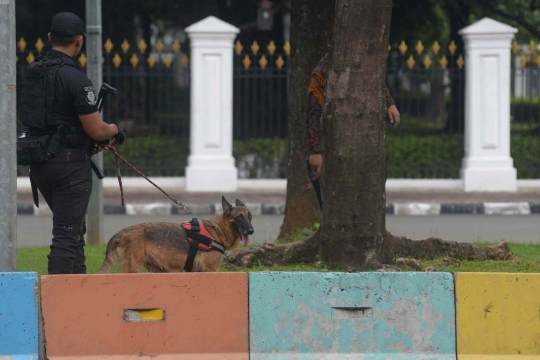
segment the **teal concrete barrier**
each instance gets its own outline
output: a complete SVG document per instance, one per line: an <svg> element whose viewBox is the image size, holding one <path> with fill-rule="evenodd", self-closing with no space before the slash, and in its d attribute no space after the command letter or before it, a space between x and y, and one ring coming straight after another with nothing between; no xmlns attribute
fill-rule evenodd
<svg viewBox="0 0 540 360"><path fill-rule="evenodd" d="M38 315L37 292L37 273L33 272L23 272L15 273L0 273L0 360L38 360Z"/></svg>
<svg viewBox="0 0 540 360"><path fill-rule="evenodd" d="M250 326L250 360L371 359L421 360L426 359L456 359L456 345L454 290L452 273L329 273L268 272L250 274L249 286Z"/></svg>

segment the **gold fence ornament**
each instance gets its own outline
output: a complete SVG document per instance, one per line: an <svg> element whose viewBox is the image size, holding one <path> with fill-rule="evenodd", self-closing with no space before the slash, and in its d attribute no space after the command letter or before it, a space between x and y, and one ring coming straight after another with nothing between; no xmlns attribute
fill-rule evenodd
<svg viewBox="0 0 540 360"><path fill-rule="evenodd" d="M240 41L238 40L237 40L234 47L236 54L239 55L242 53L243 49L243 47Z"/></svg>
<svg viewBox="0 0 540 360"><path fill-rule="evenodd" d="M426 55L423 61L423 64L426 69L429 69L432 64L432 62L429 56Z"/></svg>
<svg viewBox="0 0 540 360"><path fill-rule="evenodd" d="M124 39L124 40L121 45L122 50L125 54L126 53L129 51L130 47L130 45L128 41L126 40L128 39Z"/></svg>
<svg viewBox="0 0 540 360"><path fill-rule="evenodd" d="M185 68L187 68L189 64L189 59L187 55L184 55L183 60L182 58L182 63Z"/></svg>
<svg viewBox="0 0 540 360"><path fill-rule="evenodd" d="M439 41L435 41L432 47L432 50L435 55L437 55L441 48L438 42Z"/></svg>
<svg viewBox="0 0 540 360"><path fill-rule="evenodd" d="M28 64L32 63L35 59L35 58L32 52L29 52L28 57L27 55L26 60Z"/></svg>
<svg viewBox="0 0 540 360"><path fill-rule="evenodd" d="M180 51L181 47L181 45L178 40L175 40L172 46L174 52L177 53Z"/></svg>
<svg viewBox="0 0 540 360"><path fill-rule="evenodd" d="M173 58L169 55L167 55L163 60L165 65L168 69L171 65L173 61Z"/></svg>
<svg viewBox="0 0 540 360"><path fill-rule="evenodd" d="M515 55L519 49L519 46L516 40L514 39L512 43L512 51Z"/></svg>
<svg viewBox="0 0 540 360"><path fill-rule="evenodd" d="M290 42L288 41L286 41L283 47L283 49L286 54L286 55L290 55L291 48L290 46Z"/></svg>
<svg viewBox="0 0 540 360"><path fill-rule="evenodd" d="M522 68L523 68L527 65L528 61L527 57L523 54L520 59L520 63Z"/></svg>
<svg viewBox="0 0 540 360"><path fill-rule="evenodd" d="M415 48L419 56L423 51L424 49L424 47L421 41L419 40L417 43L416 47Z"/></svg>
<svg viewBox="0 0 540 360"><path fill-rule="evenodd" d="M255 39L251 46L251 49L254 55L256 55L258 52L260 48L260 47L257 42Z"/></svg>
<svg viewBox="0 0 540 360"><path fill-rule="evenodd" d="M402 40L399 46L398 47L398 48L401 53L401 54L405 54L408 48L404 40Z"/></svg>
<svg viewBox="0 0 540 360"><path fill-rule="evenodd" d="M259 61L259 64L262 69L265 69L268 64L268 62L265 55L262 55L262 56Z"/></svg>
<svg viewBox="0 0 540 360"><path fill-rule="evenodd" d="M152 68L153 68L156 62L156 60L152 54L150 54L147 59L147 62L151 69Z"/></svg>
<svg viewBox="0 0 540 360"><path fill-rule="evenodd" d="M105 43L104 46L104 50L105 48L106 53L110 53L114 47L114 46L110 38L108 38Z"/></svg>
<svg viewBox="0 0 540 360"><path fill-rule="evenodd" d="M245 55L244 60L243 58L242 64L243 64L245 69L248 69L250 67L251 63L251 61L248 55Z"/></svg>
<svg viewBox="0 0 540 360"><path fill-rule="evenodd" d="M17 45L20 51L23 52L26 48L27 44L24 38L25 37L21 37L19 41L18 40Z"/></svg>
<svg viewBox="0 0 540 360"><path fill-rule="evenodd" d="M138 46L139 50L141 54L144 54L147 47L147 45L144 39L141 39L141 40Z"/></svg>
<svg viewBox="0 0 540 360"><path fill-rule="evenodd" d="M164 49L164 44L162 40L160 39L159 39L156 44L156 51L157 49L158 53L162 53L162 52Z"/></svg>
<svg viewBox="0 0 540 360"><path fill-rule="evenodd" d="M457 45L456 45L454 40L453 39L448 47L448 49L451 55L454 55L457 49Z"/></svg>
<svg viewBox="0 0 540 360"><path fill-rule="evenodd" d="M138 56L134 53L133 53L130 59L130 62L133 68L136 68L139 62L139 60Z"/></svg>
<svg viewBox="0 0 540 360"><path fill-rule="evenodd" d="M407 61L406 60L407 66L410 68L408 69L412 69L414 66L415 65L415 61L412 55L410 55Z"/></svg>
<svg viewBox="0 0 540 360"><path fill-rule="evenodd" d="M79 56L78 61L83 68L85 67L87 62L87 58L84 53L81 53L80 58Z"/></svg>
<svg viewBox="0 0 540 360"><path fill-rule="evenodd" d="M281 55L279 55L278 58L275 63L276 63L277 68L280 69L284 66L285 62L283 59Z"/></svg>
<svg viewBox="0 0 540 360"><path fill-rule="evenodd" d="M464 59L462 55L460 55L456 62L457 65L459 69L462 69L465 63Z"/></svg>
<svg viewBox="0 0 540 360"><path fill-rule="evenodd" d="M441 68L445 69L447 67L448 63L448 61L445 55L443 55L439 62L439 63L441 67Z"/></svg>
<svg viewBox="0 0 540 360"><path fill-rule="evenodd" d="M38 38L35 44L36 50L41 53L44 47L44 44L41 38L42 37L38 37Z"/></svg>
<svg viewBox="0 0 540 360"><path fill-rule="evenodd" d="M122 60L118 53L116 53L112 60L115 67L117 68L121 65L122 61Z"/></svg>
<svg viewBox="0 0 540 360"><path fill-rule="evenodd" d="M276 50L277 49L273 40L272 39L267 47L268 52L272 55L273 55Z"/></svg>

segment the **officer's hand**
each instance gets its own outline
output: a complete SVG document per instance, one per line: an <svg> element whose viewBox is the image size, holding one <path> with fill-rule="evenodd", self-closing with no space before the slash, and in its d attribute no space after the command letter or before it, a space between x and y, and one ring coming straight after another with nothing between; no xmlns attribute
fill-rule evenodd
<svg viewBox="0 0 540 360"><path fill-rule="evenodd" d="M103 151L103 148L97 143L95 143L92 152L91 156L92 156L98 153Z"/></svg>
<svg viewBox="0 0 540 360"><path fill-rule="evenodd" d="M116 135L112 138L113 140L112 146L116 147L123 144L125 140L126 137L124 132L119 126L115 124L117 126L118 130L118 134Z"/></svg>
<svg viewBox="0 0 540 360"><path fill-rule="evenodd" d="M315 177L319 179L322 170L323 160L322 155L320 154L311 154L309 158L309 163L313 172Z"/></svg>
<svg viewBox="0 0 540 360"><path fill-rule="evenodd" d="M392 105L388 107L387 112L389 119L390 117L390 122L394 124L394 128L398 126L400 123L400 114L396 106L394 105Z"/></svg>

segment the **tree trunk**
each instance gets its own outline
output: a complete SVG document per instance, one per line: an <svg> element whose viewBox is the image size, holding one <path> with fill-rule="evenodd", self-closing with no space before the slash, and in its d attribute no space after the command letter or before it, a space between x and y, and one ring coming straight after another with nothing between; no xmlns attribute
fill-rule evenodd
<svg viewBox="0 0 540 360"><path fill-rule="evenodd" d="M331 266L342 265L356 268L379 261L378 256L384 241L385 225L385 139L386 121L382 87L385 77L386 64L392 4L392 0L338 0L335 19L333 53L330 60L323 118L323 192L326 196L323 211L323 220L320 230L322 258Z"/></svg>
<svg viewBox="0 0 540 360"><path fill-rule="evenodd" d="M284 222L281 228L280 238L286 238L304 228L309 228L314 222L320 222L321 213L313 187L308 177L306 161L309 155L307 141L306 118L307 95L311 72L320 60L328 50L327 45L328 33L333 23L335 3L331 0L294 0L291 9L291 46L289 80L290 105L289 110L289 156L287 174L287 185L286 210Z"/></svg>
<svg viewBox="0 0 540 360"><path fill-rule="evenodd" d="M384 269L383 265L392 263L397 257L414 257L429 259L447 255L460 259L505 260L513 257L506 241L491 247L476 247L466 243L450 242L435 238L418 241L394 236L385 230L385 151L386 107L383 101L382 84L385 78L385 71L392 0L337 0L336 19L333 29L333 53L330 58L322 126L322 139L324 164L322 174L323 191L325 198L321 228L313 235L304 240L280 246L269 243L247 249L237 249L226 254L225 264L229 266L251 266L254 262L266 265L315 262L319 254L329 267L357 271ZM296 137L291 137L291 146L295 145Z"/></svg>

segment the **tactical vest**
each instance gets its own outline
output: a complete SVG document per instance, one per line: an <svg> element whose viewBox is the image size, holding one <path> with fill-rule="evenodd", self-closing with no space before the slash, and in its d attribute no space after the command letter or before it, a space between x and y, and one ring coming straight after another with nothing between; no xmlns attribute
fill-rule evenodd
<svg viewBox="0 0 540 360"><path fill-rule="evenodd" d="M17 144L18 161L20 165L27 165L33 162L42 162L57 154L60 146L82 148L89 149L91 141L76 117L71 121L61 121L56 118L54 108L56 77L58 70L63 66L70 66L78 68L73 60L63 57L57 58L41 57L28 66L23 76L20 95L19 119L24 127L24 133Z"/></svg>

